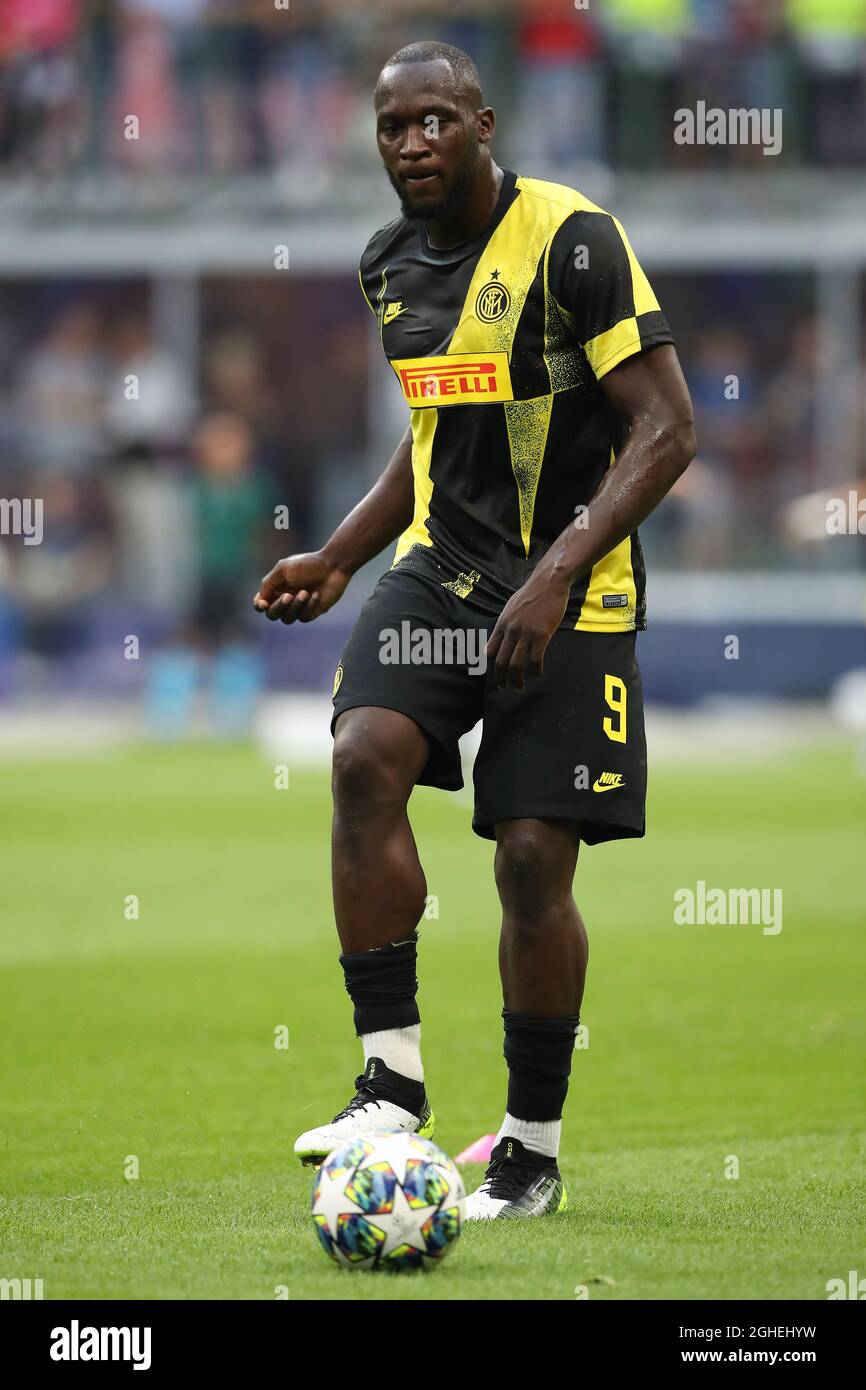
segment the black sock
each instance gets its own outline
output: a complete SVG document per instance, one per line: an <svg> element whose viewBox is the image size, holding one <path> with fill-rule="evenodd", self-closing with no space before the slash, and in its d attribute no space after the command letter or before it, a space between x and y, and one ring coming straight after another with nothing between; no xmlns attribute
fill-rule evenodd
<svg viewBox="0 0 866 1390"><path fill-rule="evenodd" d="M416 999L417 932L409 940L390 944L368 951L341 954L340 961L344 972L346 989L354 1005L354 1022L358 1036L387 1029L404 1028L421 1022Z"/></svg>
<svg viewBox="0 0 866 1390"><path fill-rule="evenodd" d="M503 1008L504 1031L504 1054L509 1071L507 1111L514 1118L531 1121L548 1121L561 1119L569 1078L579 1015L544 1018L515 1013Z"/></svg>

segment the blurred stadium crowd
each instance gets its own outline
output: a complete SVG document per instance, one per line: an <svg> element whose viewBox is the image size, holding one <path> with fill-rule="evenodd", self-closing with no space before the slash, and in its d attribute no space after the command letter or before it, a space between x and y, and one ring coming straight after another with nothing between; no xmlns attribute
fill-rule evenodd
<svg viewBox="0 0 866 1390"><path fill-rule="evenodd" d="M501 153L540 172L594 163L626 169L754 164L762 155L753 145L718 149L674 145L668 112L702 97L709 105L785 107L784 164L849 166L866 160L866 0L601 0L571 6L562 0L467 0L458 9L419 0L203 0L0 0L0 167L23 174L113 170L223 174L251 168L302 174L310 199L342 165L374 158L368 137L371 84L384 54L415 38L433 36L465 48L477 58L502 124ZM123 139L122 118L132 111L142 124L138 140Z"/></svg>
<svg viewBox="0 0 866 1390"><path fill-rule="evenodd" d="M146 0L0 0L0 195L11 209L20 183L61 186L57 207L71 206L77 187L139 184L256 177L285 191L293 208L320 213L347 168L376 190L370 217L387 194L371 136L370 90L383 56L414 38L431 34L473 52L501 123L496 155L510 167L582 186L581 171L671 173L714 172L717 190L739 169L761 192L784 165L800 186L808 169L848 168L855 184L866 166L866 0L592 0L586 11L557 0L476 0L438 12L427 0L305 0ZM385 464L391 441L390 386L395 440L402 412L353 274L325 261L278 279L234 270L186 278L187 301L166 332L165 300L178 293L170 274L110 272L89 278L60 264L0 281L0 498L40 498L47 523L39 546L0 540L0 697L48 679L72 691L134 687L133 665L116 661L118 632L161 643L165 660L149 667L155 721L174 718L195 689L194 659L224 663L216 678L230 710L247 708L259 678L250 647L271 642L249 605L258 579L278 555L318 546ZM653 567L697 571L847 567L851 550L823 546L806 553L778 522L780 507L811 490L866 477L866 285L849 266L850 312L843 332L810 255L801 268L649 270L675 336L696 407L700 456L641 534ZM673 143L671 111L696 102L785 108L785 142L779 159L766 159L757 146L679 147ZM121 138L127 114L139 116L140 139Z"/></svg>
<svg viewBox="0 0 866 1390"><path fill-rule="evenodd" d="M366 307L350 278L330 275L274 287L271 281L226 278L204 283L201 304L201 360L198 375L153 337L144 282L7 286L0 315L0 437L3 495L42 498L51 522L39 547L5 546L0 553L0 587L19 617L21 638L29 649L51 655L74 650L86 636L81 626L98 621L99 603L122 599L164 631L180 626L211 642L243 622L255 580L280 552L316 547L387 459L368 458L368 377L379 356ZM827 371L855 373L857 399L866 402L866 365L826 361L809 303L809 278L765 276L689 277L653 277L676 330L697 413L700 456L646 530L647 547L674 568L755 568L799 562L772 521L782 503L821 484L815 423L821 385ZM853 420L860 471L866 477L866 429L862 418ZM315 314L317 351L311 356L305 326ZM274 523L288 509L290 536ZM62 592L64 622L56 623L57 592ZM724 390L724 381L736 378L735 395ZM317 364L330 363L326 381Z"/></svg>
<svg viewBox="0 0 866 1390"><path fill-rule="evenodd" d="M0 494L42 499L45 521L43 540L30 547L12 537L0 544L0 655L21 647L38 661L81 656L113 628L121 610L128 630L209 650L244 637L257 580L280 554L322 541L321 524L357 501L368 474L364 446L368 371L368 328L357 288L342 276L293 284L282 298L268 282L218 281L203 298L201 374L192 380L187 362L154 339L146 284L125 282L7 285L0 303ZM331 399L299 329L313 311L341 389Z"/></svg>

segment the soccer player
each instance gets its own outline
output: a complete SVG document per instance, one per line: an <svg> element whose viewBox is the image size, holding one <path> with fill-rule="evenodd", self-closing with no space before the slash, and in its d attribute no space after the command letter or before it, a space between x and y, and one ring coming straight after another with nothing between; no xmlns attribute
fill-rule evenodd
<svg viewBox="0 0 866 1390"><path fill-rule="evenodd" d="M499 954L508 1081L506 1112L484 1181L467 1202L468 1218L540 1216L566 1206L557 1150L587 966L587 934L571 893L579 846L645 834L646 753L635 632L645 627L645 575L637 528L665 495L695 454L692 407L666 322L621 225L576 190L503 171L490 156L495 113L483 104L477 69L466 53L441 43L422 42L401 49L384 66L375 88L376 139L403 214L370 239L360 261L360 284L410 412L410 424L379 480L319 551L285 558L264 579L254 605L271 620L309 622L336 604L357 569L397 539L395 560L365 604L337 668L333 694L333 891L342 967L366 1061L353 1098L333 1119L299 1136L294 1150L312 1164L352 1136L398 1128L431 1137L434 1122L424 1085L416 988L416 929L425 907L426 883L406 809L414 785L462 786L458 738L482 719L483 734L474 770L474 831L495 841L495 879L503 909ZM394 633L408 640L395 654Z"/></svg>

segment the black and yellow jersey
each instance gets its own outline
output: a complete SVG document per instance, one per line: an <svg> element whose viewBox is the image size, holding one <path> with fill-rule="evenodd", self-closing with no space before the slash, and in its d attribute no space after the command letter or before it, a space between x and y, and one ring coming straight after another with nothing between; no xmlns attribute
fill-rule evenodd
<svg viewBox="0 0 866 1390"><path fill-rule="evenodd" d="M673 341L652 290L618 221L571 188L506 173L494 214L483 235L448 251L430 247L424 223L400 218L373 235L359 263L361 286L377 321L382 344L411 412L415 506L412 523L398 541L394 563L414 570L496 615L571 521L580 526L587 505L624 442L627 428L609 405L598 381L632 353ZM645 572L636 532L597 563L590 574L575 583L563 625L591 631L628 630L645 627Z"/></svg>

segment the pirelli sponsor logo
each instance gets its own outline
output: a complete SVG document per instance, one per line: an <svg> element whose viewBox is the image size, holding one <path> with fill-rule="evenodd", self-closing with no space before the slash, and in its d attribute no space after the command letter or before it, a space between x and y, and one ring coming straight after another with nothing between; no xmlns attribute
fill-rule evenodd
<svg viewBox="0 0 866 1390"><path fill-rule="evenodd" d="M414 408L437 407L460 404L481 404L513 400L507 353L500 352L479 354L457 354L434 357L393 360L391 364L397 376L407 403Z"/></svg>

